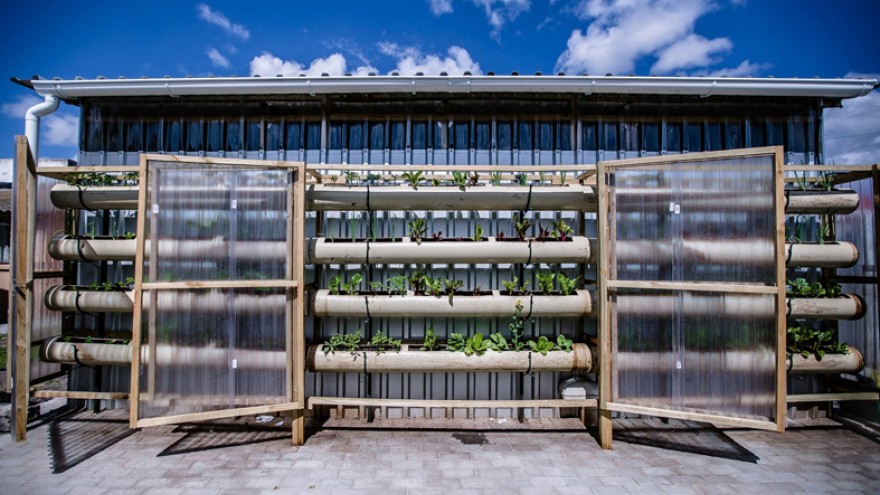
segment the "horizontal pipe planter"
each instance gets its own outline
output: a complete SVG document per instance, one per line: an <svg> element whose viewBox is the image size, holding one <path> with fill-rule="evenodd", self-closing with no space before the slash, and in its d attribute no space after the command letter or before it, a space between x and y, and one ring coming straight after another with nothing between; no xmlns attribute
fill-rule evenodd
<svg viewBox="0 0 880 495"><path fill-rule="evenodd" d="M595 212L597 207L595 187L577 184L532 187L529 199L529 188L524 186L503 186L485 185L467 188L463 191L456 187L420 186L417 191L408 186L370 186L368 202L367 187L326 184L310 184L307 189L306 209L315 211L376 210L456 210L461 211L484 210L545 210L552 211L569 210ZM76 186L58 183L51 189L50 198L55 207L74 209L106 209L137 210L138 186ZM810 190L786 190L786 213L795 214L849 214L859 206L858 192L845 189L832 191ZM205 199L204 208L218 208L228 206L227 199ZM657 190L649 190L645 194L657 195ZM276 188L267 193L279 193ZM752 204L742 204L746 208Z"/></svg>
<svg viewBox="0 0 880 495"><path fill-rule="evenodd" d="M591 294L586 289L569 296L553 295L501 295L498 291L485 295L454 295L451 304L447 296L415 296L410 292L406 295L330 295L328 290L318 290L314 297L313 308L315 316L358 317L422 317L509 317L513 315L518 301L523 304L522 315L537 317L583 317L592 315L593 306Z"/></svg>
<svg viewBox="0 0 880 495"><path fill-rule="evenodd" d="M671 371L678 369L680 364L685 369L722 369L728 372L749 372L757 367L767 370L775 369L775 353L767 352L756 362L755 354L747 351L708 352L697 351L680 353L668 352L661 353L647 352L629 352L617 351L616 369L621 372L653 372L659 370ZM855 373L861 370L864 365L861 353L855 348L849 345L849 352L845 354L827 354L819 361L812 355L806 358L798 354L786 358L786 369L792 373Z"/></svg>
<svg viewBox="0 0 880 495"><path fill-rule="evenodd" d="M158 307L165 311L189 311L197 308L200 311L225 312L231 310L239 314L283 312L288 298L282 294L237 294L230 298L227 294L217 291L202 291L198 292L180 291L175 292L157 291L154 296L158 298ZM48 309L59 311L102 312L124 313L133 311L133 294L129 291L111 291L93 290L87 287L53 286L46 293L45 302ZM143 307L146 310L150 308L152 297L143 297Z"/></svg>
<svg viewBox="0 0 880 495"><path fill-rule="evenodd" d="M131 261L135 259L136 239L124 239L76 238L68 236L61 236L51 239L48 248L49 253L54 259L69 261L95 261L102 260ZM198 240L177 240L163 239L159 241L159 257L193 260L212 259L223 259L229 256L229 242L221 238ZM286 245L284 241L236 241L236 255L238 259L259 261L270 260L283 261L286 256ZM145 244L145 256L150 255L150 242Z"/></svg>
<svg viewBox="0 0 880 495"><path fill-rule="evenodd" d="M451 240L447 241L422 240L420 244L406 237L395 242L364 241L348 242L344 240L332 240L325 238L308 239L307 256L306 263L319 264L363 264L414 263L418 264L445 263L585 263L591 260L592 247L596 240L578 236L571 236L567 242L551 241L498 241L491 237L480 242Z"/></svg>
<svg viewBox="0 0 880 495"><path fill-rule="evenodd" d="M769 242L710 241L698 240L683 240L681 246L683 259L687 261L697 260L702 264L715 264L772 263L773 249ZM785 248L786 266L841 268L850 267L857 263L859 256L857 248L850 242L828 242L823 244L802 243L786 244ZM675 247L673 241L618 241L615 245L615 257L620 262L645 262L672 263ZM766 253L764 257L755 254Z"/></svg>
<svg viewBox="0 0 880 495"><path fill-rule="evenodd" d="M854 294L844 294L838 297L825 298L788 297L788 316L792 318L843 320L854 320L862 318L866 311L866 306L862 298Z"/></svg>
<svg viewBox="0 0 880 495"><path fill-rule="evenodd" d="M554 371L559 372L574 371L593 372L597 363L595 349L585 344L573 344L571 352L559 351L552 351L544 355L526 350L497 352L489 350L485 354L467 356L463 352L437 351L422 351L416 346L403 347L399 352L388 351L380 354L370 350L363 350L352 354L346 351L324 353L321 345L309 346L306 358L306 369L315 372L365 372L412 372L501 372Z"/></svg>
<svg viewBox="0 0 880 495"><path fill-rule="evenodd" d="M86 209L95 210L104 209L137 210L138 186L79 186L67 184L57 184L50 190L50 199L55 207L65 209ZM220 189L211 187L182 189L173 187L165 187L162 191L186 193L179 196L187 208L199 207L205 209L226 209L230 208L231 192L226 188ZM237 205L259 205L265 203L273 195L279 196L291 194L286 189L274 187L259 187L250 186L235 189ZM168 198L164 203L168 206L175 206L172 198Z"/></svg>
<svg viewBox="0 0 880 495"><path fill-rule="evenodd" d="M799 354L795 354L788 357L786 363L786 367L791 373L798 374L804 374L808 373L821 374L856 373L863 369L864 365L863 357L860 351L852 346L848 346L848 353L844 354L826 354L821 360L817 360L815 356L811 355L805 358Z"/></svg>
<svg viewBox="0 0 880 495"><path fill-rule="evenodd" d="M351 186L324 184L310 184L307 188L306 209L319 211L408 210L437 210L460 211L486 210L551 211L571 210L576 211L597 211L597 200L594 187L577 184L562 186L502 186L483 184L462 189L452 186L419 186L417 190L409 186Z"/></svg>
<svg viewBox="0 0 880 495"><path fill-rule="evenodd" d="M813 243L803 243L787 244L785 253L787 261L786 266L830 268L846 268L854 266L859 261L859 251L853 243L839 241L841 242L827 242L823 244Z"/></svg>
<svg viewBox="0 0 880 495"><path fill-rule="evenodd" d="M230 351L225 348L202 348L161 345L156 345L157 364L167 366L201 366L226 369L234 358L236 369L285 369L287 357L285 352L277 351L237 349ZM60 336L44 339L40 349L40 359L44 362L68 364L127 366L131 364L132 344L110 344L97 342L87 343L64 342ZM141 348L141 364L151 364L150 346L145 344Z"/></svg>

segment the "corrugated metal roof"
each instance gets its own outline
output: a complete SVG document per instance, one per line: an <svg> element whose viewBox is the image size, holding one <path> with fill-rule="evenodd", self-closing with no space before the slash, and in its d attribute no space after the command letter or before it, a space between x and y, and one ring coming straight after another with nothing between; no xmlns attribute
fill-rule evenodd
<svg viewBox="0 0 880 495"><path fill-rule="evenodd" d="M52 80L34 79L25 82L41 95L53 95L67 100L91 97L103 97L251 95L385 93L523 93L688 95L705 97L718 96L754 96L848 98L866 95L877 87L878 80L848 79L745 78L610 76L489 76L391 76L296 77L263 77L99 79Z"/></svg>

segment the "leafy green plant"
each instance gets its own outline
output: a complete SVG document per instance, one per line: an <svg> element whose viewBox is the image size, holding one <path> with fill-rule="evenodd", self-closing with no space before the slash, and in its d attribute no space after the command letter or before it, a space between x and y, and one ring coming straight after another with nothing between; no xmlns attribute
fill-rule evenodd
<svg viewBox="0 0 880 495"><path fill-rule="evenodd" d="M822 188L824 190L829 192L833 190L835 173L822 173L819 179L818 183Z"/></svg>
<svg viewBox="0 0 880 495"><path fill-rule="evenodd" d="M497 186L501 184L502 176L501 172L491 172L490 176L490 180L493 185Z"/></svg>
<svg viewBox="0 0 880 495"><path fill-rule="evenodd" d="M432 327L430 327L425 331L425 335L422 350L427 351L435 351L439 346L439 340Z"/></svg>
<svg viewBox="0 0 880 495"><path fill-rule="evenodd" d="M545 356L546 356L548 352L553 350L555 346L555 343L551 341L545 336L541 336L537 341L531 340L527 342L532 352L537 352Z"/></svg>
<svg viewBox="0 0 880 495"><path fill-rule="evenodd" d="M523 333L524 320L522 316L523 305L521 301L517 300L514 313L509 324L509 328L511 333L511 337L510 348L515 351L520 351L525 347L525 343L522 341Z"/></svg>
<svg viewBox="0 0 880 495"><path fill-rule="evenodd" d="M560 220L552 222L553 232L553 237L561 241L566 241L569 235L573 233L573 230L564 220L560 219Z"/></svg>
<svg viewBox="0 0 880 495"><path fill-rule="evenodd" d="M390 351L399 352L401 348L402 342L400 339L396 339L385 335L384 333L380 331L373 335L370 341L371 347L379 354Z"/></svg>
<svg viewBox="0 0 880 495"><path fill-rule="evenodd" d="M463 172L456 172L452 172L453 178L453 184L461 190L465 191L468 184L467 174Z"/></svg>
<svg viewBox="0 0 880 495"><path fill-rule="evenodd" d="M390 277L386 283L378 282L378 286L376 282L371 283L371 288L374 288L374 290L385 291L393 295L406 295L406 291L407 277L400 275L395 275L397 276Z"/></svg>
<svg viewBox="0 0 880 495"><path fill-rule="evenodd" d="M415 295L420 295L424 294L425 288L425 274L421 272L415 272L408 277L408 281L411 289Z"/></svg>
<svg viewBox="0 0 880 495"><path fill-rule="evenodd" d="M803 278L787 279L787 287L788 285L787 295L797 297L830 297L828 298L838 297L841 293L841 285L833 283L823 283L818 281L811 283Z"/></svg>
<svg viewBox="0 0 880 495"><path fill-rule="evenodd" d="M539 289L546 294L550 294L555 290L555 285L556 273L536 273L536 277L538 281Z"/></svg>
<svg viewBox="0 0 880 495"><path fill-rule="evenodd" d="M337 274L330 279L328 284L328 288L330 295L336 295L340 294L341 284L342 286L343 277L341 274Z"/></svg>
<svg viewBox="0 0 880 495"><path fill-rule="evenodd" d="M330 278L328 287L330 295L338 295L342 293L350 295L357 294L360 284L363 279L362 274L356 274L352 275L349 281L345 283L342 273Z"/></svg>
<svg viewBox="0 0 880 495"><path fill-rule="evenodd" d="M512 294L519 292L527 292L527 290L524 286L520 286L518 277L514 276L512 280L506 281L502 281L501 283L505 290Z"/></svg>
<svg viewBox="0 0 880 495"><path fill-rule="evenodd" d="M455 291L463 287L464 283L462 280L452 279L445 279L444 281L445 291L450 305L454 304L453 303L453 298Z"/></svg>
<svg viewBox="0 0 880 495"><path fill-rule="evenodd" d="M356 353L360 345L361 337L360 330L354 333L338 334L338 333L330 337L322 346L322 351L326 354L340 350L344 350L352 354Z"/></svg>
<svg viewBox="0 0 880 495"><path fill-rule="evenodd" d="M573 278L569 278L563 273L559 273L557 276L557 281L562 295L570 295L576 292L578 284L579 276Z"/></svg>
<svg viewBox="0 0 880 495"><path fill-rule="evenodd" d="M787 327L787 350L790 355L799 354L807 359L812 354L819 362L827 353L836 354L844 354L848 353L848 345L845 343L836 343L834 340L834 332L831 330L820 330L807 326L803 326L797 324Z"/></svg>
<svg viewBox="0 0 880 495"><path fill-rule="evenodd" d="M449 335L447 343L447 350L451 352L463 352L466 345L466 341L462 334L454 332Z"/></svg>
<svg viewBox="0 0 880 495"><path fill-rule="evenodd" d="M540 224L537 225L539 230L538 234L535 238L536 241L543 242L547 240L551 237L551 229L547 228Z"/></svg>
<svg viewBox="0 0 880 495"><path fill-rule="evenodd" d="M427 231L426 220L416 217L407 224L409 229L409 233L410 237L420 244L423 237Z"/></svg>
<svg viewBox="0 0 880 495"><path fill-rule="evenodd" d="M557 336L556 345L556 349L566 352L572 352L573 340L569 339L564 335L561 334Z"/></svg>
<svg viewBox="0 0 880 495"><path fill-rule="evenodd" d="M489 341L487 341L481 333L476 333L465 341L464 355L470 356L475 354L479 356L483 355L489 348Z"/></svg>
<svg viewBox="0 0 880 495"><path fill-rule="evenodd" d="M424 275L423 279L425 286L425 291L426 295L431 295L439 297L444 294L443 286L444 284L444 279L439 278L439 277L435 279L429 276Z"/></svg>
<svg viewBox="0 0 880 495"><path fill-rule="evenodd" d="M500 242L504 241L506 237L505 233L502 231L498 231L495 235L495 239Z"/></svg>
<svg viewBox="0 0 880 495"><path fill-rule="evenodd" d="M514 229L520 241L525 240L527 236L527 231L533 224L521 214L516 214L513 219L514 223Z"/></svg>
<svg viewBox="0 0 880 495"><path fill-rule="evenodd" d="M500 352L505 351L509 349L509 344L506 338L499 332L495 332L489 336L489 340L488 344L490 349L496 352Z"/></svg>
<svg viewBox="0 0 880 495"><path fill-rule="evenodd" d="M411 187L415 190L417 190L419 185L424 179L424 172L419 170L420 171L410 171L402 173L401 177L408 182Z"/></svg>
<svg viewBox="0 0 880 495"><path fill-rule="evenodd" d="M476 224L475 227L474 234L472 238L473 242L479 242L483 240L483 238L484 232L482 227L480 224Z"/></svg>
<svg viewBox="0 0 880 495"><path fill-rule="evenodd" d="M524 173L520 173L515 175L515 178L517 182L520 186L524 186L527 185L528 181L528 175Z"/></svg>
<svg viewBox="0 0 880 495"><path fill-rule="evenodd" d="M358 172L354 171L345 171L343 173L344 181L347 186L351 186L354 183L358 182L359 178Z"/></svg>

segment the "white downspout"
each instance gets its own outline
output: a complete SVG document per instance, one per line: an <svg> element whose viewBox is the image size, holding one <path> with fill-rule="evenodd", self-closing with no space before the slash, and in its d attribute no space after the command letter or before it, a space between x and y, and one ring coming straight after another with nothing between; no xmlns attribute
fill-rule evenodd
<svg viewBox="0 0 880 495"><path fill-rule="evenodd" d="M27 110L25 118L25 135L28 140L30 150L36 164L38 164L39 136L40 118L56 111L60 102L56 96L46 94L44 102L34 105Z"/></svg>

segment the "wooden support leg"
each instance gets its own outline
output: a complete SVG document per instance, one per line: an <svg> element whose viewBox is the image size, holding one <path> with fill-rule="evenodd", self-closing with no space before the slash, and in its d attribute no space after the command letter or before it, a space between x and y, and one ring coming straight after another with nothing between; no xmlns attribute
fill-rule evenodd
<svg viewBox="0 0 880 495"><path fill-rule="evenodd" d="M304 427L304 410L292 410L292 444L295 446L299 446L303 445L305 440Z"/></svg>
<svg viewBox="0 0 880 495"><path fill-rule="evenodd" d="M612 425L611 411L604 409L599 409L599 415L598 419L600 443L603 449L613 449L612 440L612 434L613 430Z"/></svg>

